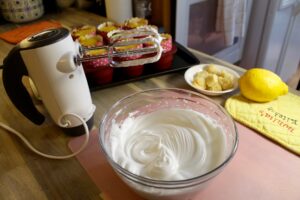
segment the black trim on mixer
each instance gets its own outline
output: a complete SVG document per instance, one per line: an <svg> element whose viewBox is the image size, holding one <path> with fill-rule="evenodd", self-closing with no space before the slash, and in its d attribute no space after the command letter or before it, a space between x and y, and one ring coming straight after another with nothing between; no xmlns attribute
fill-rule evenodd
<svg viewBox="0 0 300 200"><path fill-rule="evenodd" d="M68 29L64 28L55 28L51 29L48 29L36 34L29 37L23 40L20 44L20 46L22 50L27 49L32 49L40 47L49 45L57 42L64 39L65 38L70 34Z"/></svg>
<svg viewBox="0 0 300 200"><path fill-rule="evenodd" d="M72 127L66 127L68 128L61 127L61 128L65 134L69 135L70 136L77 136L85 134L85 130L83 126L84 125L78 125L80 126ZM87 124L90 131L92 129L94 122L94 116L93 116L88 120L86 122Z"/></svg>
<svg viewBox="0 0 300 200"><path fill-rule="evenodd" d="M18 44L17 46L13 48L5 59L4 58L3 67L2 78L4 87L8 96L12 102L21 113L31 121L36 124L39 125L44 122L45 118L36 108L33 103L30 95L26 89L22 82L22 77L28 75L28 73L24 63L21 57L20 52L21 48Z"/></svg>

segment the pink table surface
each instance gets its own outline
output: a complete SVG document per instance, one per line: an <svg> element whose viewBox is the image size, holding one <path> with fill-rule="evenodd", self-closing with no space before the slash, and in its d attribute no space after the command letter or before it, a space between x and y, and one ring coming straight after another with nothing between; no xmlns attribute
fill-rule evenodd
<svg viewBox="0 0 300 200"><path fill-rule="evenodd" d="M215 179L195 196L194 200L198 199L213 200L241 200L281 200L285 199L290 200L300 200L300 160L298 156L288 151L282 147L265 138L252 130L244 126L237 123L239 135L239 144L238 149L234 158L226 167L222 173L218 175ZM97 130L92 130L91 135L90 142L87 148L76 157L98 187L105 199L118 200L123 199L138 200L142 199L129 189L114 172L106 160L100 149L98 138ZM69 143L69 146L73 152L82 144L84 137L73 138Z"/></svg>

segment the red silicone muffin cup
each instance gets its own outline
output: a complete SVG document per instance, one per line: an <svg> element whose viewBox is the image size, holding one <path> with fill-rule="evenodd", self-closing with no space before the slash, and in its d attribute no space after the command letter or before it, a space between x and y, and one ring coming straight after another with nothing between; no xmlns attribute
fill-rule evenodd
<svg viewBox="0 0 300 200"><path fill-rule="evenodd" d="M95 59L88 61L86 61L82 63L84 71L89 82L91 82L98 85L104 84L112 82L113 76L113 68L110 67L108 58L107 57ZM100 35L93 34L95 35L82 35L76 39L82 46L87 47L93 47L102 46L103 44L103 37ZM87 58L99 55L107 55L107 51L104 49L97 49L99 50L94 50L86 51L84 57L85 58Z"/></svg>
<svg viewBox="0 0 300 200"><path fill-rule="evenodd" d="M110 42L108 37L107 34L111 31L116 30L121 28L116 24L112 22L105 22L97 26L97 33L101 35L103 37L104 41L105 44L109 44L109 42Z"/></svg>
<svg viewBox="0 0 300 200"><path fill-rule="evenodd" d="M121 69L124 76L131 78L136 77L142 75L144 69L144 65L138 65L136 66L122 67ZM125 61L134 60L138 59L142 57L142 55L130 55L132 56L121 57L117 57L113 60L120 62ZM125 49L119 50L120 51L135 49L138 49L143 47L143 45L141 44L137 45L133 46L135 47L129 47Z"/></svg>
<svg viewBox="0 0 300 200"><path fill-rule="evenodd" d="M101 58L96 60L85 62L83 63L83 67L88 79L89 80L98 85L106 84L112 82L113 78L113 68L109 66L108 58Z"/></svg>
<svg viewBox="0 0 300 200"><path fill-rule="evenodd" d="M162 53L161 58L156 62L152 64L154 69L157 71L163 71L171 68L172 66L173 61L174 57L175 52L176 54L177 48L177 47L173 45L172 49L169 51L165 53Z"/></svg>
<svg viewBox="0 0 300 200"><path fill-rule="evenodd" d="M169 34L163 33L165 34L160 34L163 39L162 40L160 44L162 48L162 54L166 53L172 50L172 36ZM149 47L153 46L153 43L144 43L143 46L145 47ZM153 54L148 54L148 56L154 56L157 54L155 53L151 53Z"/></svg>
<svg viewBox="0 0 300 200"><path fill-rule="evenodd" d="M166 53L172 50L172 45L173 47L172 42L172 36L169 34L163 33L165 34L160 34L163 39L162 38L161 45L163 49L163 53Z"/></svg>
<svg viewBox="0 0 300 200"><path fill-rule="evenodd" d="M173 62L174 54L175 54L177 50L176 46L173 46L172 41L172 36L169 34L164 33L159 35L163 38L160 44L163 50L161 56L161 57L157 62L153 63L152 64L156 71L163 71L168 69L171 68ZM154 44L149 43L145 43L144 45L145 47L149 47L153 45ZM144 55L147 57L151 56L155 56L155 52L151 54Z"/></svg>
<svg viewBox="0 0 300 200"><path fill-rule="evenodd" d="M137 66L131 66L123 68L122 69L123 72L125 76L130 78L137 77L143 74L144 69L144 65L139 65Z"/></svg>
<svg viewBox="0 0 300 200"><path fill-rule="evenodd" d="M112 82L113 78L113 68L109 66L103 66L99 68L98 68L93 72L92 77L93 82L97 84L97 85L101 85L106 84Z"/></svg>
<svg viewBox="0 0 300 200"><path fill-rule="evenodd" d="M93 60L89 61L86 61L82 63L83 67L86 71L95 69L96 68L102 67L103 66L107 66L109 65L108 58L101 58ZM90 56L83 56L87 58Z"/></svg>
<svg viewBox="0 0 300 200"><path fill-rule="evenodd" d="M98 35L96 35L92 36L80 37L78 40L81 45L85 47L93 47L102 46L103 44L103 40L102 36ZM92 60L83 62L82 64L85 71L85 72L89 72L91 70L95 70L95 69L100 67L109 65L109 62L107 57L105 57L103 58L94 59ZM107 55L107 54L106 50L102 49L98 49L100 50L93 50L85 52L84 58L88 58L93 56L102 55Z"/></svg>

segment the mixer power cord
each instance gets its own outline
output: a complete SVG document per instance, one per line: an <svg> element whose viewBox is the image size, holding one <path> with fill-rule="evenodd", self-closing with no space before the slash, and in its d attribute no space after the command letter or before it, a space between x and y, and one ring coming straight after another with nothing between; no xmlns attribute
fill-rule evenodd
<svg viewBox="0 0 300 200"><path fill-rule="evenodd" d="M73 153L72 154L60 156L52 155L47 154L40 151L30 144L30 143L21 133L17 131L5 124L1 122L0 123L0 127L15 135L21 139L30 150L39 155L50 159L60 159L58 160L67 159L75 156L78 154L87 146L89 139L90 134L89 133L89 129L84 119L78 115L73 113L71 113L67 115L70 115L75 117L80 121L81 121L85 131L85 139L83 143L79 149ZM62 124L64 127L68 127L70 124L69 120L64 122L66 123Z"/></svg>

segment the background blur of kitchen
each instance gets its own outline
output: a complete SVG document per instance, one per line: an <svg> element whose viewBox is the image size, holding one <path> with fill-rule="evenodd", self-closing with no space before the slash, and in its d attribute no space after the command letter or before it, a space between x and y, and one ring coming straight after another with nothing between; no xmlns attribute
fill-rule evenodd
<svg viewBox="0 0 300 200"><path fill-rule="evenodd" d="M106 17L117 22L124 20L131 17L140 17L147 18L150 24L158 25L160 32L170 32L176 41L186 46L209 54L238 65L247 69L254 67L262 67L273 71L292 87L296 88L300 77L300 70L299 66L300 56L300 0L186 0L55 0L39 0L43 3L44 13L58 12L62 9L69 7L75 7L87 10ZM1 23L7 23L2 15ZM3 2L8 0L1 0L0 4L3 8Z"/></svg>

